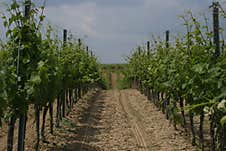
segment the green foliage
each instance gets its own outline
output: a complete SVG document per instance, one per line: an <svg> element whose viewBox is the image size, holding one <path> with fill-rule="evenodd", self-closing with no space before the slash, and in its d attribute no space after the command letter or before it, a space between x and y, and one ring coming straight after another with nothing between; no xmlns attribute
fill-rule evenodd
<svg viewBox="0 0 226 151"><path fill-rule="evenodd" d="M224 127L226 123L226 116L223 116L220 121L222 127Z"/></svg>
<svg viewBox="0 0 226 151"><path fill-rule="evenodd" d="M127 82L131 83L135 80L140 81L143 87L147 87L157 92L161 92L166 96L171 98L175 101L179 101L178 96L183 97L186 101L187 109L198 115L200 114L205 107L209 107L215 111L210 113L213 114L215 122L222 125L225 121L226 112L215 107L220 101L226 97L226 59L226 54L223 52L219 58L215 58L214 55L215 46L211 42L212 34L205 25L202 26L193 15L190 11L189 13L182 17L185 23L187 34L180 38L175 38L175 44L167 48L161 40L153 42L153 46L150 54L148 57L144 48L140 47L135 50L128 60L128 67L125 74Z"/></svg>
<svg viewBox="0 0 226 151"><path fill-rule="evenodd" d="M55 98L65 90L78 88L79 86L86 87L91 87L97 84L104 86L101 76L99 66L96 58L87 54L83 45L76 42L71 38L67 43L63 44L59 38L54 33L52 26L43 27L41 26L45 17L43 14L44 6L37 8L33 3L29 15L25 17L23 15L23 4L13 1L7 10L7 14L0 14L6 31L7 42L3 43L1 41L0 62L0 117L4 116L8 118L13 114L23 113L27 111L29 105L36 104L41 107L46 105L47 103L55 100ZM42 34L41 29L46 29L46 35Z"/></svg>

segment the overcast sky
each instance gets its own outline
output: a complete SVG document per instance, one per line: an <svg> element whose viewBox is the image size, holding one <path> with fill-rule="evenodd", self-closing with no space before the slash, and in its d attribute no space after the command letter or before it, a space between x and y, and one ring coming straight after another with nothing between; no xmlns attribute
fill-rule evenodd
<svg viewBox="0 0 226 151"><path fill-rule="evenodd" d="M102 63L120 63L125 61L124 57L129 55L133 48L140 44L145 42L150 39L152 34L158 35L162 36L166 30L170 30L172 34L177 34L183 31L182 21L177 17L186 11L190 9L197 14L200 12L211 13L208 7L211 4L212 0L47 0L46 14L47 20L60 29L66 28L72 32L76 38L79 37L83 38L94 51L96 55ZM225 9L225 0L220 0ZM34 0L39 1L41 0Z"/></svg>

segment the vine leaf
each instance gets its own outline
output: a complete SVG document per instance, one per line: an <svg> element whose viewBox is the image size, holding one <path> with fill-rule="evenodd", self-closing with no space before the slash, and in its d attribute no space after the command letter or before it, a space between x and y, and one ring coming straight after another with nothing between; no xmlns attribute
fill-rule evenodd
<svg viewBox="0 0 226 151"><path fill-rule="evenodd" d="M222 117L220 121L222 127L225 126L226 122L226 115Z"/></svg>

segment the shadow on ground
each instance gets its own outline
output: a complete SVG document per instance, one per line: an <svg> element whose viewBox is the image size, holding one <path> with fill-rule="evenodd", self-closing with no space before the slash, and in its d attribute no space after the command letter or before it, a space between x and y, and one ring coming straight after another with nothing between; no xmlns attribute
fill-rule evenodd
<svg viewBox="0 0 226 151"><path fill-rule="evenodd" d="M105 105L103 100L107 98L105 93L96 92L89 100L88 98L88 104L84 106L83 106L79 109L78 116L71 115L69 115L69 118L64 119L63 123L63 127L61 127L55 135L56 137L63 138L65 139L67 143L62 145L63 144L59 145L55 144L53 148L52 146L48 151L95 151L102 150L96 146L92 146L88 144L91 142L98 142L98 141L94 136L100 133L100 130L104 128L100 126L98 126L100 121L102 112L104 111ZM74 119L77 118L76 120Z"/></svg>

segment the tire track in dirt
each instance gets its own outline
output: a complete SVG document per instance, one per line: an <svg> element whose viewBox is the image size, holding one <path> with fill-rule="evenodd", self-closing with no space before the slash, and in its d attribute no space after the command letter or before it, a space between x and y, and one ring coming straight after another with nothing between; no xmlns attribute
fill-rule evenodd
<svg viewBox="0 0 226 151"><path fill-rule="evenodd" d="M173 129L165 119L164 115L160 112L157 109L150 101L136 90L131 89L125 90L116 90L102 90L90 93L86 98L80 100L74 107L72 111L64 121L62 121L61 128L55 130L53 135L48 135L47 139L51 144L41 144L41 150L50 151L63 151L61 150L73 151L138 151L198 151L192 147L189 142ZM31 147L27 150L34 150Z"/></svg>
<svg viewBox="0 0 226 151"><path fill-rule="evenodd" d="M178 131L175 131L173 127L170 123L170 122L166 120L164 114L155 107L146 97L136 90L130 89L126 90L121 91L123 94L124 92L127 97L129 102L128 105L130 109L134 115L138 120L139 125L140 127L144 132L144 137L146 140L147 145L148 143L148 149L151 151L157 151L155 150L162 151L195 151L199 150L197 148L192 146L187 137Z"/></svg>
<svg viewBox="0 0 226 151"><path fill-rule="evenodd" d="M98 101L98 96L100 95L99 93L101 92L97 92L95 97L93 98L91 103L90 105L91 107L88 111L89 115L88 113L86 123L88 124L85 126L85 130L84 130L83 134L82 138L83 137L81 142L79 151L81 151L85 150L84 147L85 146L87 141L88 141L89 136L88 132L89 134L90 129L90 125L92 125L92 114L96 114L95 113L98 109L99 108L95 105L93 105L97 102L95 101Z"/></svg>
<svg viewBox="0 0 226 151"><path fill-rule="evenodd" d="M121 92L122 91L118 91L118 95L119 95L118 97L120 105L121 105L124 112L129 120L130 125L131 123L133 133L139 147L139 150L142 151L148 151L148 147L146 142L145 139L145 132L141 130L144 129L140 126L139 121L135 115L134 117L134 113L131 109L131 107L129 103L129 99L130 99L126 94Z"/></svg>
<svg viewBox="0 0 226 151"><path fill-rule="evenodd" d="M116 73L113 73L112 71L111 76L111 85L113 90L116 90L117 88L117 77Z"/></svg>
<svg viewBox="0 0 226 151"><path fill-rule="evenodd" d="M107 91L101 91L96 95L90 97L86 99L79 101L66 120L67 121L64 125L62 122L61 128L55 130L54 135L50 135L47 139L52 143L49 144L42 144L41 150L50 151L60 151L64 150L71 151L130 151L139 151L135 138L133 134L132 129L124 112L123 112L118 100L119 95L114 93L114 90Z"/></svg>

